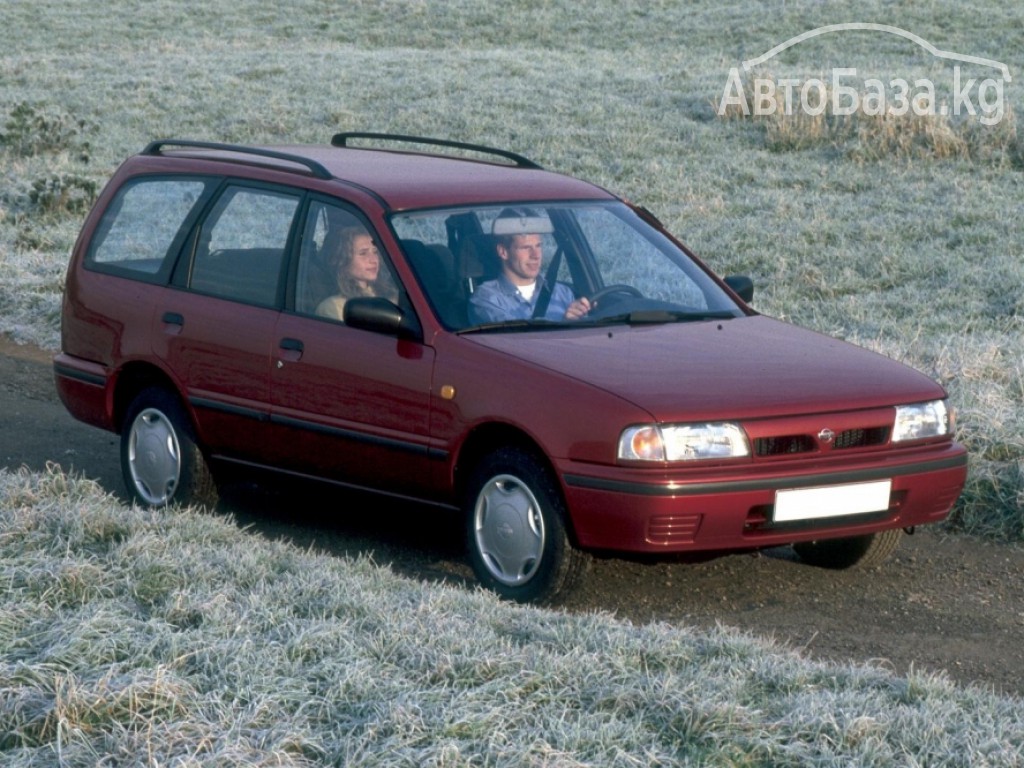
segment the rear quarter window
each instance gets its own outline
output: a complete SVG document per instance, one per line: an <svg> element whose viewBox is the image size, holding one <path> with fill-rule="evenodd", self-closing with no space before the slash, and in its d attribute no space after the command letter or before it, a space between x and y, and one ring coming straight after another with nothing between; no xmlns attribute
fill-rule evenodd
<svg viewBox="0 0 1024 768"><path fill-rule="evenodd" d="M168 276L181 243L211 184L208 179L152 178L129 182L120 189L104 213L86 257L86 266L101 271L107 271L142 280L157 282Z"/></svg>

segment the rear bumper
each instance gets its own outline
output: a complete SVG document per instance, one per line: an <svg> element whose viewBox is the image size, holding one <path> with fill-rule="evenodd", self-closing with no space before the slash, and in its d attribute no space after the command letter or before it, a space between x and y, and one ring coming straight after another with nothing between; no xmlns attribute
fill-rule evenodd
<svg viewBox="0 0 1024 768"><path fill-rule="evenodd" d="M55 386L61 401L73 417L85 423L115 432L118 426L114 424L112 403L108 393L108 371L104 366L62 353L55 356L53 362Z"/></svg>
<svg viewBox="0 0 1024 768"><path fill-rule="evenodd" d="M745 550L817 539L850 536L941 521L946 518L964 486L967 470L967 452L955 442L865 457L840 464L803 466L780 471L779 466L720 470L702 475L662 473L653 478L651 471L609 467L597 473L592 466L559 467L578 545L587 549L647 553ZM889 507L873 513L781 523L773 521L776 491L864 483L878 480L892 480Z"/></svg>

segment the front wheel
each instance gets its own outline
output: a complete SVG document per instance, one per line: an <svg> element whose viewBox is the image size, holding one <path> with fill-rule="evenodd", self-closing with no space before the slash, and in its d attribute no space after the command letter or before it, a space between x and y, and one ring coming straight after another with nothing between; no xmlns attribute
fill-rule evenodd
<svg viewBox="0 0 1024 768"><path fill-rule="evenodd" d="M844 538L797 543L792 546L803 562L815 566L833 569L866 568L878 565L885 561L898 547L902 533L901 529L891 529L870 534Z"/></svg>
<svg viewBox="0 0 1024 768"><path fill-rule="evenodd" d="M215 506L217 499L217 489L205 460L194 439L190 422L177 398L165 389L154 386L140 393L128 409L121 432L121 461L124 480L131 497L142 505L150 507L173 505Z"/></svg>
<svg viewBox="0 0 1024 768"><path fill-rule="evenodd" d="M574 548L568 538L565 523L565 511L560 494L546 467L530 453L514 448L505 448L490 454L475 468L469 484L466 503L467 539L471 563L478 580L501 597L519 602L547 603L570 591L586 570L587 556Z"/></svg>

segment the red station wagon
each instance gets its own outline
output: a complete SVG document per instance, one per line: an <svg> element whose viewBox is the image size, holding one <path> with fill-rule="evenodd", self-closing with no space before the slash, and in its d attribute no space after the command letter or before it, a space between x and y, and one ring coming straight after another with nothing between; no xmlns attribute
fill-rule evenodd
<svg viewBox="0 0 1024 768"><path fill-rule="evenodd" d="M249 147L180 140L157 140L119 167L85 222L71 259L63 308L62 351L54 361L58 392L74 418L120 434L123 474L130 494L143 505L215 503L217 469L231 465L321 480L462 511L471 562L481 583L509 599L549 601L573 585L591 552L670 554L751 550L788 544L808 563L837 568L878 563L892 552L903 530L945 519L966 481L967 454L952 438L952 418L943 389L923 374L872 352L760 315L749 307L753 285L746 277L719 279L649 213L590 183L543 170L519 154L467 144L415 137L352 133L335 135L330 146Z"/></svg>

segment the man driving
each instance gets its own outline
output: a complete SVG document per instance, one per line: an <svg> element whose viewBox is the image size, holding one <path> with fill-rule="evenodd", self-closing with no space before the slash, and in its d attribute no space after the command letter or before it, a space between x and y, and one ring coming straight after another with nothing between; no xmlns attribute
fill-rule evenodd
<svg viewBox="0 0 1024 768"><path fill-rule="evenodd" d="M497 238L496 251L501 263L501 274L495 279L483 283L470 298L469 319L474 324L533 318L538 312L538 302L547 301L542 317L547 320L574 320L584 317L590 310L590 302L584 297L575 300L572 290L565 284L556 282L549 287L540 273L543 261L543 242L542 235L554 231L550 219L529 209L505 209L492 223L492 234Z"/></svg>

